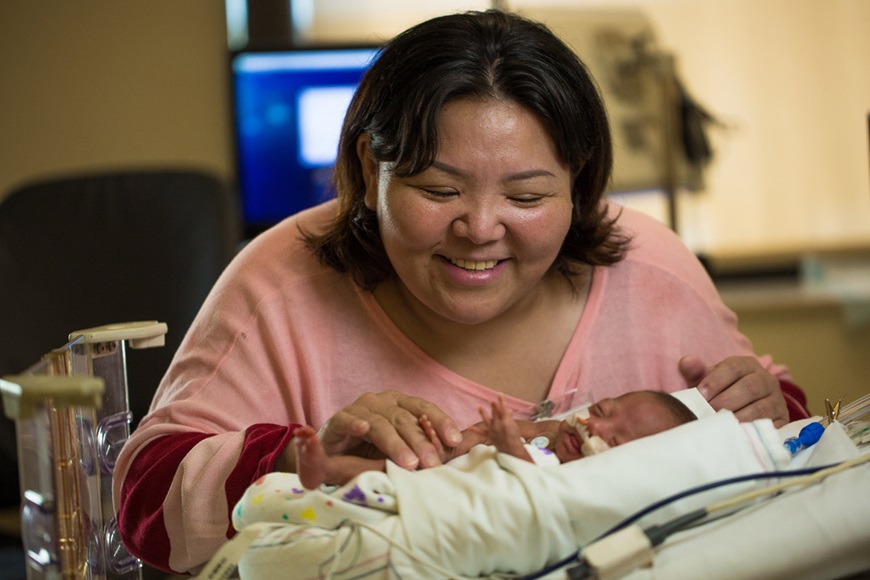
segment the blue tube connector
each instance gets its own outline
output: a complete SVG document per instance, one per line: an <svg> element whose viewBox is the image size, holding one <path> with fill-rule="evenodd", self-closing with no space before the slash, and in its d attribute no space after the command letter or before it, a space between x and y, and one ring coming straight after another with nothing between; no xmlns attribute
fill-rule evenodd
<svg viewBox="0 0 870 580"><path fill-rule="evenodd" d="M792 437L785 440L784 444L789 453L793 455L800 451L813 445L818 442L824 432L824 427L818 422L813 422L802 428L797 437Z"/></svg>

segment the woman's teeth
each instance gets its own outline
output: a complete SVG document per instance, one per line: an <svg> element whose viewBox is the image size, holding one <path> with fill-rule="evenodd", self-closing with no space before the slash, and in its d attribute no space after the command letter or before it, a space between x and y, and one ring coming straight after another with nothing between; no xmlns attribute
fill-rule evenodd
<svg viewBox="0 0 870 580"><path fill-rule="evenodd" d="M449 259L450 263L456 266L467 270L476 271L486 270L494 268L498 261L496 260L478 261L474 261L459 259Z"/></svg>

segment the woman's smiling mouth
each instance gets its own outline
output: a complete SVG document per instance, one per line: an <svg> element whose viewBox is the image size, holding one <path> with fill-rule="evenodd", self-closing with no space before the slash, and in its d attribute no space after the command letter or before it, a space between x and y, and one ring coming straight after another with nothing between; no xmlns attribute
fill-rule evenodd
<svg viewBox="0 0 870 580"><path fill-rule="evenodd" d="M471 271L476 271L489 270L493 268L498 264L498 260L472 261L473 260L456 259L446 258L450 263L460 268Z"/></svg>

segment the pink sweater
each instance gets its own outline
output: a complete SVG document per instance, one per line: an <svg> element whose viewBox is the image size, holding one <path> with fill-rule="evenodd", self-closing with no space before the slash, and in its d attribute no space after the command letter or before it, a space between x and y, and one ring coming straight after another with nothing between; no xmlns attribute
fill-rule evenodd
<svg viewBox="0 0 870 580"><path fill-rule="evenodd" d="M498 393L458 375L432 360L396 328L369 293L358 288L348 277L322 266L302 244L297 227L314 228L332 217L337 207L332 201L285 220L247 245L219 279L187 334L157 392L150 411L124 448L116 468L115 491L121 529L127 548L148 563L177 572L196 571L233 532L228 514L247 486L273 467L276 457L290 439L295 424L320 425L363 393L394 389L432 401L446 411L463 428L478 420L477 407L491 403ZM596 268L585 310L554 378L548 398L565 408L639 389L675 390L686 387L676 365L681 356L693 353L710 365L732 355L752 354L750 342L736 330L736 317L723 305L702 266L669 229L640 213L624 210L618 224L635 239L625 260L610 268ZM763 356L760 362L783 381L788 381L787 370ZM529 402L506 397L507 405L517 412L529 412Z"/></svg>

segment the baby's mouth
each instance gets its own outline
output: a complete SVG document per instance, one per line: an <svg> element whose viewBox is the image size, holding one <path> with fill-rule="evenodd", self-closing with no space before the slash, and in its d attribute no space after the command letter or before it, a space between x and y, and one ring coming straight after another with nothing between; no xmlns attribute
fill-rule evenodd
<svg viewBox="0 0 870 580"><path fill-rule="evenodd" d="M599 454L611 448L601 437L594 435L590 435L588 428L588 419L584 418L579 413L572 416L568 419L569 424L573 426L576 432L582 441L581 452L584 456L589 456Z"/></svg>
<svg viewBox="0 0 870 580"><path fill-rule="evenodd" d="M492 269L498 264L498 260L473 261L471 260L446 258L450 263L460 268L471 271L480 271Z"/></svg>

